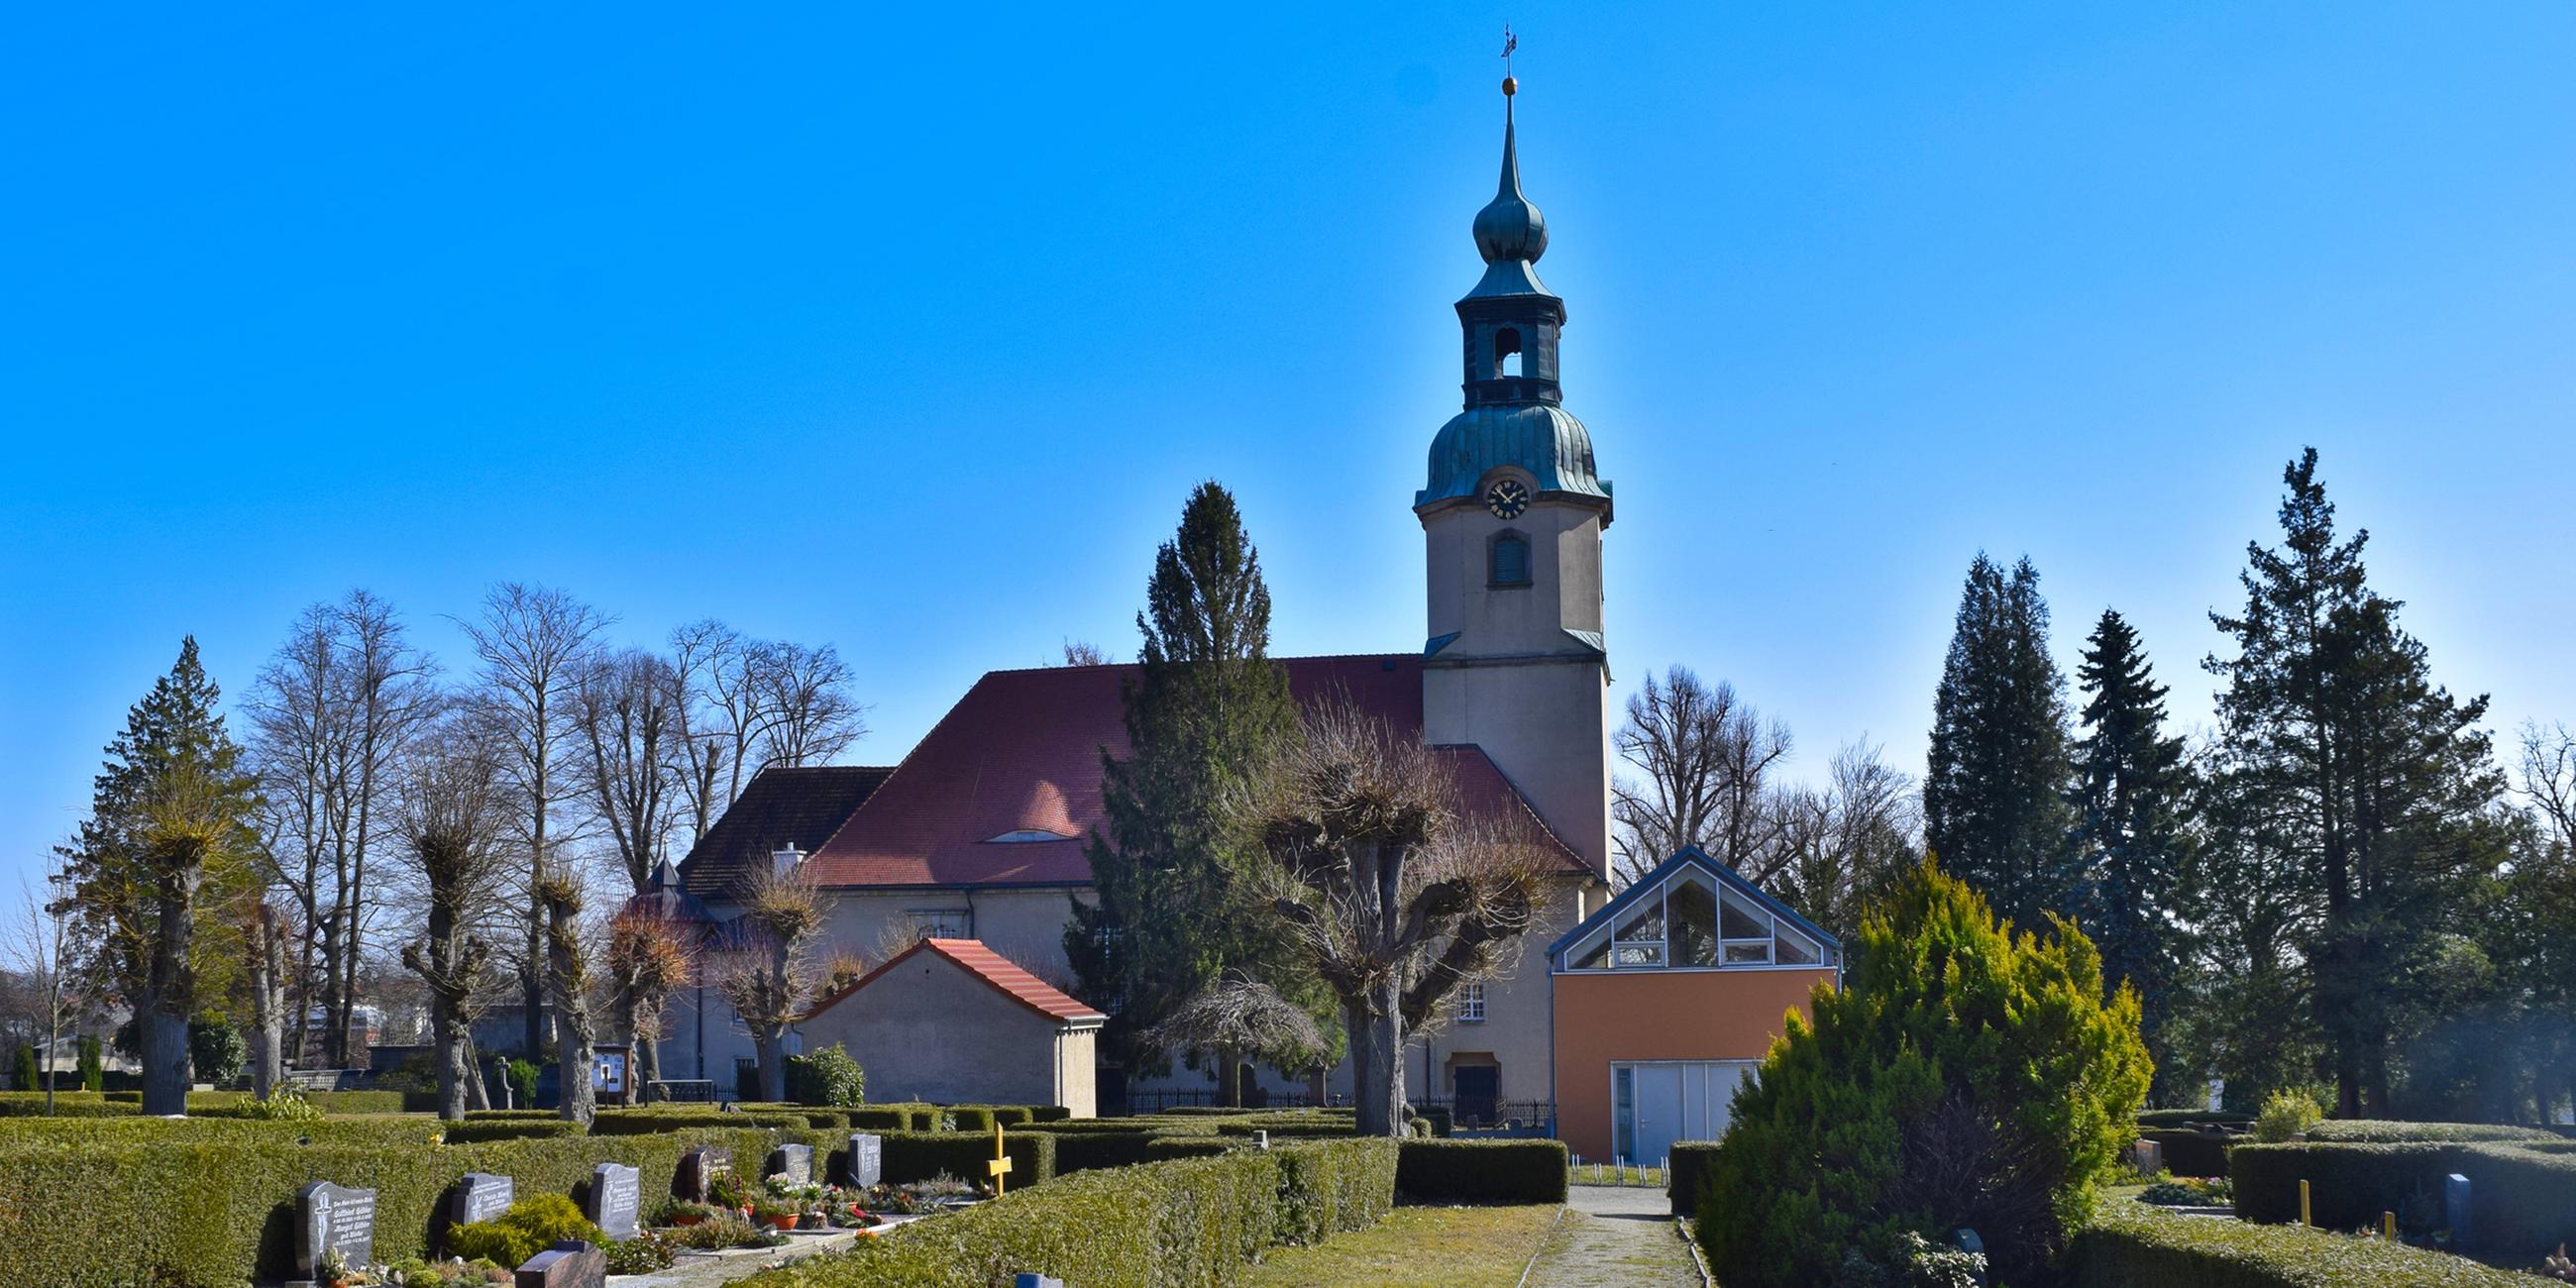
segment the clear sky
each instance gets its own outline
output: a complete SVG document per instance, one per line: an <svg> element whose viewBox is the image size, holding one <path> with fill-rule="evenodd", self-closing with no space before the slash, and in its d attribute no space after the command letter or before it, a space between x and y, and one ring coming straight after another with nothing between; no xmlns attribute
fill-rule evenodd
<svg viewBox="0 0 2576 1288"><path fill-rule="evenodd" d="M2208 720L2208 608L2233 605L2245 542L2270 537L2282 463L2313 442L2344 519L2373 529L2373 570L2454 688L2495 694L2497 727L2576 715L2569 540L2576 374L2576 4L1429 5L972 8L669 6L27 8L0 49L0 769L0 889L78 819L101 744L191 631L221 683L239 695L300 605L363 585L407 611L421 640L461 669L454 615L500 578L559 584L613 612L636 643L702 615L844 651L875 726L854 759L897 758L982 670L1047 662L1067 636L1128 653L1150 555L1199 478L1234 488L1269 567L1281 653L1410 650L1423 636L1419 529L1408 509L1431 434L1458 404L1454 301L1478 276L1468 220L1492 190L1500 130L1498 28L1519 29L1523 173L1554 237L1542 274L1569 305L1564 388L1620 498L1608 545L1609 636L1620 691L1671 661L1729 680L1798 733L1803 772L1863 734L1916 773L1960 577L1977 549L2035 558L2067 661L2105 604L2136 621L2186 722Z"/></svg>

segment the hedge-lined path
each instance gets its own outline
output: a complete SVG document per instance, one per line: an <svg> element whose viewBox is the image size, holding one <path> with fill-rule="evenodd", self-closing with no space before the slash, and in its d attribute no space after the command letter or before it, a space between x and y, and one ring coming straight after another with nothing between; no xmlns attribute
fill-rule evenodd
<svg viewBox="0 0 2576 1288"><path fill-rule="evenodd" d="M1529 1288L1701 1288L1704 1282L1689 1251L1679 1238L1667 1195L1661 1190L1632 1187L1577 1185L1569 1189L1569 1209L1549 1237L1526 1282Z"/></svg>

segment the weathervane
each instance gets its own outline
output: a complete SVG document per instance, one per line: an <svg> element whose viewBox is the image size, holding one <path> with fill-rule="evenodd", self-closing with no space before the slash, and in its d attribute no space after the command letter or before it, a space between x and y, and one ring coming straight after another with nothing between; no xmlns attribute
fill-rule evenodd
<svg viewBox="0 0 2576 1288"><path fill-rule="evenodd" d="M1501 57L1506 63L1506 75L1502 84L1502 90L1508 98L1516 93L1516 81L1512 73L1512 58L1517 46L1517 38L1507 23L1503 31L1504 39Z"/></svg>

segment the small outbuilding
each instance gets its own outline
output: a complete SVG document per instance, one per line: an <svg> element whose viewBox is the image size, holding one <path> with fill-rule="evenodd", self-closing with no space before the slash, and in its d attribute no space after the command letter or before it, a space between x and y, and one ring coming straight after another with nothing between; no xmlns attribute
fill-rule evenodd
<svg viewBox="0 0 2576 1288"><path fill-rule="evenodd" d="M1812 989L1839 984L1840 942L1695 846L1674 854L1549 947L1553 987L1555 1088L1558 1136L1582 1159L1660 1166L1675 1141L1715 1139L1725 1131L1733 1091L1763 1060L1790 1010L1805 1011Z"/></svg>
<svg viewBox="0 0 2576 1288"><path fill-rule="evenodd" d="M926 938L817 1004L799 1027L807 1050L840 1042L863 1066L871 1099L959 1103L1063 1105L1079 1118L1095 1117L1096 1040L1107 1015L1042 981L974 939Z"/></svg>

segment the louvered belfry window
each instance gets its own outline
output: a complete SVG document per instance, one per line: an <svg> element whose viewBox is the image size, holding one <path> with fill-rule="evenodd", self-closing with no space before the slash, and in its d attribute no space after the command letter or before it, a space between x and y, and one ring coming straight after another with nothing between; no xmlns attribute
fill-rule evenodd
<svg viewBox="0 0 2576 1288"><path fill-rule="evenodd" d="M1528 539L1517 531L1506 531L1498 534L1492 539L1489 551L1489 584L1493 586L1525 586L1531 583L1530 550Z"/></svg>

